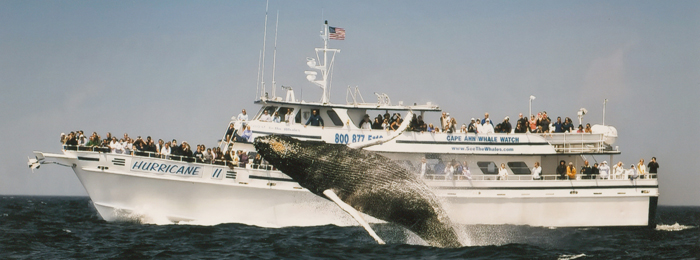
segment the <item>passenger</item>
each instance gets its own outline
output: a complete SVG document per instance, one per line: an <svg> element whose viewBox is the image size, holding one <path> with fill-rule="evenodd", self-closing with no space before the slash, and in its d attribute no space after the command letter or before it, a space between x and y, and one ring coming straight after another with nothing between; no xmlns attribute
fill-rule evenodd
<svg viewBox="0 0 700 260"><path fill-rule="evenodd" d="M481 124L483 125L487 123L488 122L491 126L492 128L493 126L493 124L489 117L489 113L485 113L484 118L483 120L482 118Z"/></svg>
<svg viewBox="0 0 700 260"><path fill-rule="evenodd" d="M65 145L67 139L67 135L65 133L61 133L60 138L60 143L63 145Z"/></svg>
<svg viewBox="0 0 700 260"><path fill-rule="evenodd" d="M160 154L160 151L163 149L164 145L164 141L161 139L159 139L157 144L156 145L156 153Z"/></svg>
<svg viewBox="0 0 700 260"><path fill-rule="evenodd" d="M512 126L510 122L509 123L509 118L510 117L506 116L501 124L501 132L506 133L511 133L512 131Z"/></svg>
<svg viewBox="0 0 700 260"><path fill-rule="evenodd" d="M651 174L657 174L657 169L659 168L659 164L657 162L655 157L652 157L648 165L650 175Z"/></svg>
<svg viewBox="0 0 700 260"><path fill-rule="evenodd" d="M453 160L452 162L447 164L444 170L445 178L445 180L453 180L453 178L455 170L455 164L457 163Z"/></svg>
<svg viewBox="0 0 700 260"><path fill-rule="evenodd" d="M584 133L584 130L582 125L579 125L578 127L578 131L577 129L576 133L582 133L580 134Z"/></svg>
<svg viewBox="0 0 700 260"><path fill-rule="evenodd" d="M490 133L494 133L494 128L491 122L490 123L490 119L487 118L482 121L486 121L485 122L482 127L483 127L483 133L489 134ZM487 114L488 116L488 113Z"/></svg>
<svg viewBox="0 0 700 260"><path fill-rule="evenodd" d="M372 126L369 115L367 114L366 114L360 123L360 129L369 130L370 130ZM415 117L415 114L414 115Z"/></svg>
<svg viewBox="0 0 700 260"><path fill-rule="evenodd" d="M546 133L550 132L550 128L549 126L551 122L551 120L548 116L546 111L544 111L541 113L541 117L539 121L538 120L538 125L542 126L542 129L544 133Z"/></svg>
<svg viewBox="0 0 700 260"><path fill-rule="evenodd" d="M165 143L163 147L160 151L161 158L169 159L171 154L171 152L170 143Z"/></svg>
<svg viewBox="0 0 700 260"><path fill-rule="evenodd" d="M534 132L533 133L537 130L537 120L535 119L535 115L531 115L531 117L529 123L530 132Z"/></svg>
<svg viewBox="0 0 700 260"><path fill-rule="evenodd" d="M534 166L532 170L533 181L534 180L540 180L541 178L540 174L541 174L542 169L539 162L535 162Z"/></svg>
<svg viewBox="0 0 700 260"><path fill-rule="evenodd" d="M88 142L87 138L84 135L82 131L80 131L77 140L78 146L86 146L86 145Z"/></svg>
<svg viewBox="0 0 700 260"><path fill-rule="evenodd" d="M562 130L567 133L573 133L574 131L574 127L572 121L569 117L566 117L565 122L564 120L563 128Z"/></svg>
<svg viewBox="0 0 700 260"><path fill-rule="evenodd" d="M592 172L591 173L591 179L597 179L597 176L600 174L599 167L598 163L594 163L594 164L591 168Z"/></svg>
<svg viewBox="0 0 700 260"><path fill-rule="evenodd" d="M435 131L435 129L432 123L430 123L427 127L426 131L432 133L436 132Z"/></svg>
<svg viewBox="0 0 700 260"><path fill-rule="evenodd" d="M564 124L561 120L561 117L557 117L557 122L554 123L554 132L557 133L563 133L564 131Z"/></svg>
<svg viewBox="0 0 700 260"><path fill-rule="evenodd" d="M440 128L444 130L443 131L447 130L447 129L449 126L449 113L443 111L442 114L442 115L439 120L440 120Z"/></svg>
<svg viewBox="0 0 700 260"><path fill-rule="evenodd" d="M100 144L100 139L99 134L98 136L96 132L93 132L92 136L89 139L89 143L88 141L87 146L92 146L92 147L101 145Z"/></svg>
<svg viewBox="0 0 700 260"><path fill-rule="evenodd" d="M77 146L78 144L77 137L76 137L74 132L70 132L66 138L65 141L65 145L72 146Z"/></svg>
<svg viewBox="0 0 700 260"><path fill-rule="evenodd" d="M239 151L239 159L241 166L241 167L245 167L245 166L248 162L249 159L247 153L243 152L244 151Z"/></svg>
<svg viewBox="0 0 700 260"><path fill-rule="evenodd" d="M635 179L639 176L634 164L631 164L629 169L627 170L625 174L627 175L630 180L634 180Z"/></svg>
<svg viewBox="0 0 700 260"><path fill-rule="evenodd" d="M252 167L255 169L263 168L261 167L262 163L262 159L261 154L257 153L254 159L253 158L253 163Z"/></svg>
<svg viewBox="0 0 700 260"><path fill-rule="evenodd" d="M639 163L637 164L636 169L638 170L638 174L641 175L646 175L647 173L646 166L644 162L644 159L640 159Z"/></svg>
<svg viewBox="0 0 700 260"><path fill-rule="evenodd" d="M211 148L207 148L205 152L203 154L204 163L209 163L213 162L215 154L211 151Z"/></svg>
<svg viewBox="0 0 700 260"><path fill-rule="evenodd" d="M447 133L455 133L456 131L456 127L457 123L456 119L452 117L449 122L448 126Z"/></svg>
<svg viewBox="0 0 700 260"><path fill-rule="evenodd" d="M527 128L527 124L526 120L525 122L518 120L516 124L516 127L514 131L516 133L524 133L528 132Z"/></svg>
<svg viewBox="0 0 700 260"><path fill-rule="evenodd" d="M146 148L147 151L152 152L157 154L156 146L153 140L149 140L147 145Z"/></svg>
<svg viewBox="0 0 700 260"><path fill-rule="evenodd" d="M374 121L374 123L372 125L372 129L379 130L383 129L382 124L379 118L375 118Z"/></svg>
<svg viewBox="0 0 700 260"><path fill-rule="evenodd" d="M569 162L569 164L567 168L567 175L570 180L576 179L576 170L573 164L573 162Z"/></svg>
<svg viewBox="0 0 700 260"><path fill-rule="evenodd" d="M264 122L271 122L272 120L272 118L269 113L268 110L264 110L262 115L260 116L259 121Z"/></svg>
<svg viewBox="0 0 700 260"><path fill-rule="evenodd" d="M505 163L501 163L501 166L499 168L498 175L498 179L501 180L507 180L508 176L508 174ZM487 122L488 124L488 121Z"/></svg>
<svg viewBox="0 0 700 260"><path fill-rule="evenodd" d="M110 132L108 132L105 139L103 140L103 144L105 143L109 143L111 142L113 138Z"/></svg>
<svg viewBox="0 0 700 260"><path fill-rule="evenodd" d="M585 177L590 175L592 171L591 166L590 166L588 161L586 160L585 160L580 172L582 176L584 176Z"/></svg>
<svg viewBox="0 0 700 260"><path fill-rule="evenodd" d="M445 165L442 159L438 159L438 163L435 165L433 169L436 174L440 174L444 173L445 167Z"/></svg>
<svg viewBox="0 0 700 260"><path fill-rule="evenodd" d="M614 166L613 167L613 172L614 176L618 177L623 175L625 171L623 165L624 164L620 161Z"/></svg>
<svg viewBox="0 0 700 260"><path fill-rule="evenodd" d="M603 161L599 167L598 167L601 180L602 179L608 179L610 176L610 168L607 164L607 161Z"/></svg>
<svg viewBox="0 0 700 260"><path fill-rule="evenodd" d="M592 133L592 131L590 123L587 123L585 129L584 128L584 133Z"/></svg>
<svg viewBox="0 0 700 260"><path fill-rule="evenodd" d="M558 175L559 175L561 179L565 179L567 172L567 168L564 160L561 160L559 165L557 167L556 171Z"/></svg>
<svg viewBox="0 0 700 260"><path fill-rule="evenodd" d="M176 140L174 139L173 139L170 145L170 150L171 148L170 154L172 155L176 155L180 156L181 154L181 147L178 145Z"/></svg>
<svg viewBox="0 0 700 260"><path fill-rule="evenodd" d="M286 114L285 115L285 122L288 124L292 124L294 123L294 119L292 113L293 113L293 109L289 108L291 109L288 109Z"/></svg>
<svg viewBox="0 0 700 260"><path fill-rule="evenodd" d="M410 122L409 123L408 131L418 131L419 127L417 116L416 114L413 114ZM369 117L368 114L367 117Z"/></svg>
<svg viewBox="0 0 700 260"><path fill-rule="evenodd" d="M477 131L477 125L474 118L471 118L470 123L467 128L467 131L471 133L476 133Z"/></svg>
<svg viewBox="0 0 700 260"><path fill-rule="evenodd" d="M476 133L484 133L484 128L482 124L480 123L481 121L478 117L476 120Z"/></svg>
<svg viewBox="0 0 700 260"><path fill-rule="evenodd" d="M191 149L189 144L185 141L184 142L183 140L182 145L181 155L187 157L193 157L194 155L192 150Z"/></svg>
<svg viewBox="0 0 700 260"><path fill-rule="evenodd" d="M466 124L462 124L461 129L460 127L459 133L467 133L468 131Z"/></svg>
<svg viewBox="0 0 700 260"><path fill-rule="evenodd" d="M245 125L248 120L248 116L245 109L243 109L241 113L237 116L237 120L243 122L243 125Z"/></svg>
<svg viewBox="0 0 700 260"><path fill-rule="evenodd" d="M517 120L516 127L516 132L518 131L517 129L517 125L520 124L524 127L523 130L527 129L528 123L527 117L524 117L522 113L519 113L519 119ZM525 131L521 132L518 133L525 133Z"/></svg>
<svg viewBox="0 0 700 260"><path fill-rule="evenodd" d="M230 123L229 127L226 132L225 137L225 141L228 142L235 141L233 140L232 140L235 130L235 128L234 123Z"/></svg>
<svg viewBox="0 0 700 260"><path fill-rule="evenodd" d="M422 180L428 172L429 170L430 172L430 168L425 157L423 157L422 159L421 157L421 161L418 165L419 175Z"/></svg>
<svg viewBox="0 0 700 260"><path fill-rule="evenodd" d="M321 126L323 130L323 128L325 128L323 120L318 114L318 110L313 110L311 115L304 126L305 127L309 125L310 124L313 126Z"/></svg>
<svg viewBox="0 0 700 260"><path fill-rule="evenodd" d="M462 175L463 175L469 180L473 179L472 178L472 177L467 161L464 161L462 165Z"/></svg>
<svg viewBox="0 0 700 260"><path fill-rule="evenodd" d="M390 126L389 121L388 123L388 119L384 119L382 125L381 124L382 128L382 129L387 130L389 130Z"/></svg>
<svg viewBox="0 0 700 260"><path fill-rule="evenodd" d="M417 117L417 123L418 129L415 131L425 132L426 130L426 125L424 121L422 116L420 115L418 116Z"/></svg>
<svg viewBox="0 0 700 260"><path fill-rule="evenodd" d="M123 142L124 154L132 155L133 147L133 141L132 139L128 139Z"/></svg>
<svg viewBox="0 0 700 260"><path fill-rule="evenodd" d="M215 160L223 161L222 160L224 159L224 155L220 147L216 147L216 148L212 150L215 150L214 155Z"/></svg>
<svg viewBox="0 0 700 260"><path fill-rule="evenodd" d="M133 146L134 150L143 151L147 150L146 149L146 142L140 137L142 136L137 136L137 139L133 142Z"/></svg>
<svg viewBox="0 0 700 260"><path fill-rule="evenodd" d="M196 150L194 153L195 161L198 162L203 162L204 160L204 153L203 146L201 145L197 145Z"/></svg>
<svg viewBox="0 0 700 260"><path fill-rule="evenodd" d="M278 111L275 111L272 118L272 122L276 123L280 123L281 121L280 115L279 115Z"/></svg>
<svg viewBox="0 0 700 260"><path fill-rule="evenodd" d="M243 139L238 141L242 142L252 142L252 131L250 125L247 125L241 136L241 139Z"/></svg>
<svg viewBox="0 0 700 260"><path fill-rule="evenodd" d="M120 154L122 149L121 144L116 138L117 137L112 137L112 141L109 144L109 148L110 148L112 153L118 153L118 150Z"/></svg>
<svg viewBox="0 0 700 260"><path fill-rule="evenodd" d="M237 155L235 151L232 150L231 153L231 167L236 166L236 167L239 166L240 160L239 156Z"/></svg>
<svg viewBox="0 0 700 260"><path fill-rule="evenodd" d="M392 123L390 128L394 131L398 130L398 129L403 122L403 120L399 115L397 119Z"/></svg>

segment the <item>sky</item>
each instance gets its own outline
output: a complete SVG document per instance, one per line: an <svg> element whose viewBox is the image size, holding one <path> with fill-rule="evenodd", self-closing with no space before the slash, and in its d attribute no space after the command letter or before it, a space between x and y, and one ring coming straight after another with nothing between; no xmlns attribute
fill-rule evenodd
<svg viewBox="0 0 700 260"><path fill-rule="evenodd" d="M331 41L330 47L342 49L336 58L331 101L344 104L347 86L358 86L366 102L375 102L374 92L387 93L395 104L403 100L405 104L434 102L461 122L488 112L496 119L528 113L529 95L537 96L532 103L532 111L547 111L552 119L558 116L575 118L580 107L588 110L583 123L602 124L604 99L608 99L604 123L617 127L621 155L614 157L628 165L655 156L659 161L660 205L700 205L700 174L692 162L700 158L699 123L700 71L700 1L270 1L265 62L265 82L271 87L276 12L279 16L275 79L278 85L293 86L299 99L318 102L321 91L305 79L306 61L322 43L318 36L324 20L347 31L345 41ZM0 1L0 144L0 195L87 195L70 168L46 165L32 174L25 163L34 150L60 153L59 133L80 130L90 133L154 137L212 146L222 137L230 118L244 109L258 111L254 103L260 53L263 47L265 1ZM438 114L426 119L436 124Z"/></svg>

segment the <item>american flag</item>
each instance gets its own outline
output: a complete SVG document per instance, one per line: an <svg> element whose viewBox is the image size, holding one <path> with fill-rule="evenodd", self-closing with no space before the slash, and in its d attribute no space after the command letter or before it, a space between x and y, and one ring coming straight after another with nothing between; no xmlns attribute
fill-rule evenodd
<svg viewBox="0 0 700 260"><path fill-rule="evenodd" d="M329 38L333 40L344 40L345 38L345 29L341 28L331 27L329 25Z"/></svg>

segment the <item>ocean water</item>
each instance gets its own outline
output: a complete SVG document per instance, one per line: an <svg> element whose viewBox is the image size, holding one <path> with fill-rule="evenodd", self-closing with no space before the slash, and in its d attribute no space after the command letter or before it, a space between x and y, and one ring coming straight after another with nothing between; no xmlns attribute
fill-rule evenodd
<svg viewBox="0 0 700 260"><path fill-rule="evenodd" d="M87 197L37 197L1 196L0 201L0 259L188 259L453 259L699 259L700 253L700 207L672 207L660 206L657 212L657 229L641 227L625 228L553 228L510 226L459 226L469 245L461 248L447 249L430 247L402 228L389 224L373 225L378 234L387 241L388 245L377 245L361 227L317 226L313 227L264 228L239 224L222 224L210 226L187 224L157 225L136 221L106 222L101 219Z"/></svg>

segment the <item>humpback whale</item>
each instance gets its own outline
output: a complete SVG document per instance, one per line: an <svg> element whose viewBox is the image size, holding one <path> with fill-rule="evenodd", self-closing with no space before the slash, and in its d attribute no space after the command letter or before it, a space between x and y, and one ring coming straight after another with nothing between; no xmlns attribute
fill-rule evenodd
<svg viewBox="0 0 700 260"><path fill-rule="evenodd" d="M397 224L410 230L432 246L443 247L461 247L459 239L437 197L424 182L390 159L374 152L354 148L341 144L329 144L317 141L303 141L286 136L270 135L256 138L254 142L255 148L267 161L299 183L303 187L315 194L333 201L350 214L382 245L383 241L372 230L357 212L358 211L382 220Z"/></svg>

